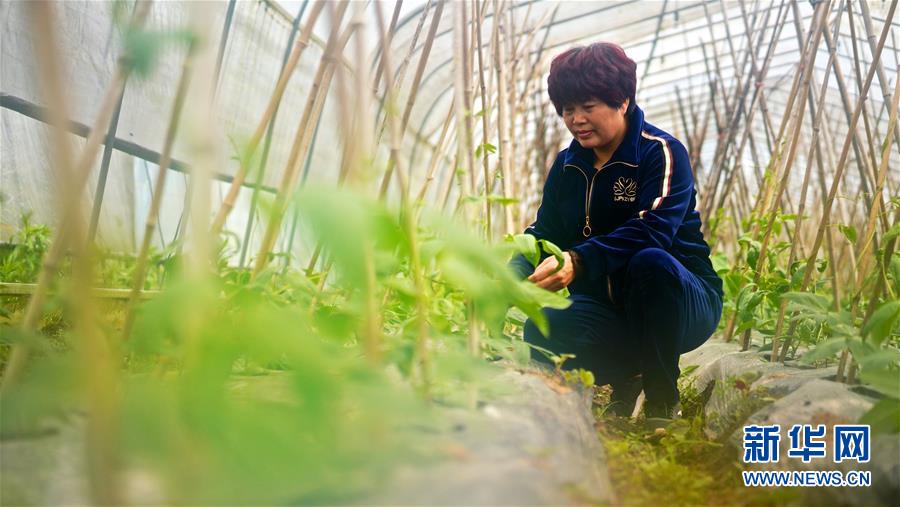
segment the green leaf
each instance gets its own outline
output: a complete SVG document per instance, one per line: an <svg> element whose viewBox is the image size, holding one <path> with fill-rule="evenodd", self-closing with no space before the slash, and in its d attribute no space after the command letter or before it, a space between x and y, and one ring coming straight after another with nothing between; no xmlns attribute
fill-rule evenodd
<svg viewBox="0 0 900 507"><path fill-rule="evenodd" d="M487 197L488 202L506 206L504 205L516 204L520 202L518 198L511 197L507 197L500 195L492 194Z"/></svg>
<svg viewBox="0 0 900 507"><path fill-rule="evenodd" d="M513 236L512 240L518 251L528 259L535 268L540 261L540 252L537 240L533 235L527 234L520 234Z"/></svg>
<svg viewBox="0 0 900 507"><path fill-rule="evenodd" d="M592 387L595 383L595 379L593 374L591 371L583 369L579 369L580 378L583 385L587 387Z"/></svg>
<svg viewBox="0 0 900 507"><path fill-rule="evenodd" d="M803 354L800 360L801 363L810 364L819 360L833 358L837 352L843 349L846 345L847 340L843 337L834 337L817 344L816 344L814 348Z"/></svg>
<svg viewBox="0 0 900 507"><path fill-rule="evenodd" d="M892 329L900 317L900 300L894 300L881 305L873 314L862 330L862 334L869 337L873 344L879 347L890 334Z"/></svg>
<svg viewBox="0 0 900 507"><path fill-rule="evenodd" d="M896 399L900 398L900 370L885 370L872 369L868 370L862 370L860 374L860 379L874 389L889 397Z"/></svg>
<svg viewBox="0 0 900 507"><path fill-rule="evenodd" d="M554 256L558 262L558 265L554 272L558 271L563 268L565 262L562 250L557 246L551 242L546 240L541 239L539 242L544 251Z"/></svg>
<svg viewBox="0 0 900 507"><path fill-rule="evenodd" d="M841 224L837 224L840 231L848 240L851 244L855 244L857 239L857 232L855 227Z"/></svg>
<svg viewBox="0 0 900 507"><path fill-rule="evenodd" d="M885 244L897 237L900 236L900 223L896 223L885 233L882 239L882 243Z"/></svg>
<svg viewBox="0 0 900 507"><path fill-rule="evenodd" d="M830 301L825 297L820 295L807 292L789 292L782 295L782 298L786 299L795 309L806 309L822 311L828 311L830 308Z"/></svg>
<svg viewBox="0 0 900 507"><path fill-rule="evenodd" d="M496 153L497 149L496 146L490 143L484 143L477 146L476 151L476 155L480 155L483 151L491 154Z"/></svg>
<svg viewBox="0 0 900 507"><path fill-rule="evenodd" d="M874 432L892 434L900 433L900 400L890 398L886 398L877 402L867 413L863 415L859 421L862 424L869 424Z"/></svg>
<svg viewBox="0 0 900 507"><path fill-rule="evenodd" d="M545 308L564 309L570 306L571 302L569 299L550 291L540 288L531 282L521 281L521 288L541 306Z"/></svg>
<svg viewBox="0 0 900 507"><path fill-rule="evenodd" d="M886 348L871 352L861 357L854 354L854 356L861 368L865 370L880 369L886 369L897 366L900 362L900 351L893 348Z"/></svg>
<svg viewBox="0 0 900 507"><path fill-rule="evenodd" d="M727 255L721 252L717 252L717 253L711 256L710 258L712 262L715 273L721 274L727 272L731 269L731 263Z"/></svg>
<svg viewBox="0 0 900 507"><path fill-rule="evenodd" d="M864 361L878 350L871 343L865 342L859 338L854 339L848 339L847 344L854 357L858 361Z"/></svg>

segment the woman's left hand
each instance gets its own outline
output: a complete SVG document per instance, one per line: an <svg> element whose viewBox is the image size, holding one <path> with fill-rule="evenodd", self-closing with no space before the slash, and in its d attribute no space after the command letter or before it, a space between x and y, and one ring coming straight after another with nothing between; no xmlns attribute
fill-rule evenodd
<svg viewBox="0 0 900 507"><path fill-rule="evenodd" d="M548 257L538 265L532 275L528 277L528 280L534 282L537 286L554 292L568 286L574 278L574 273L572 260L569 252L563 252L564 266L557 271L559 263L556 258L552 256Z"/></svg>

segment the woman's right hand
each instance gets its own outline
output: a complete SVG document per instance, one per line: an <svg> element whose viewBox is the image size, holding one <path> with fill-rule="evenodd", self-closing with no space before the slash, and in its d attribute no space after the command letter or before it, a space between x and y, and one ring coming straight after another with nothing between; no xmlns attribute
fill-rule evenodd
<svg viewBox="0 0 900 507"><path fill-rule="evenodd" d="M563 256L564 262L562 268L559 268L559 263L555 256L549 256L535 268L534 273L527 278L539 287L555 292L569 285L573 280L575 275L571 256L569 252L563 252Z"/></svg>

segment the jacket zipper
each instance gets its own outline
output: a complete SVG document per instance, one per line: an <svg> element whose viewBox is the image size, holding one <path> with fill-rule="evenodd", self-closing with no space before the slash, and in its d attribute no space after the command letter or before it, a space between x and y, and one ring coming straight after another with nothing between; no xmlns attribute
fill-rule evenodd
<svg viewBox="0 0 900 507"><path fill-rule="evenodd" d="M590 223L590 207L592 200L592 194L594 186L594 181L597 175L605 168L618 163L632 167L638 167L635 165L620 161L617 161L605 164L599 169L598 168L589 182L586 172L578 166L573 164L564 164L564 167L572 167L579 170L585 178L587 188L585 200L585 225L583 228L582 233L585 238L590 237L592 230Z"/></svg>
<svg viewBox="0 0 900 507"><path fill-rule="evenodd" d="M585 178L587 188L585 200L585 225L582 231L584 237L590 237L592 230L590 224L590 205L592 201L592 195L595 179L602 169L617 163L632 167L638 167L635 165L620 161L616 161L604 165L594 173L593 177L589 181L586 172L578 166L573 164L564 164L564 167L573 167L579 170ZM606 275L607 283L607 290L610 302L615 303L610 275Z"/></svg>
<svg viewBox="0 0 900 507"><path fill-rule="evenodd" d="M581 172L585 179L587 188L585 199L585 225L582 231L585 238L589 237L591 233L590 218L590 209L594 180L600 171L597 170L589 182L586 172L576 165L570 164L565 164L564 167L572 167L577 169Z"/></svg>

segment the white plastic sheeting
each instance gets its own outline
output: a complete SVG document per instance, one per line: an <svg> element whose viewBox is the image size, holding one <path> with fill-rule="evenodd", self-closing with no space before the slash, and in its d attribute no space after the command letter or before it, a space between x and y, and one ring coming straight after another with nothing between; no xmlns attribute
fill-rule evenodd
<svg viewBox="0 0 900 507"><path fill-rule="evenodd" d="M604 40L619 43L638 64L638 103L646 110L648 120L680 137L684 134L675 89L696 114L709 108L710 83L731 92L745 47L758 36L758 30L748 34L747 25L765 27L762 40L766 46L773 35L779 8L789 9L764 86L771 121L777 129L799 57L799 39L808 28L813 8L808 2L695 0L619 1L522 1L512 2L504 20L508 55L517 44L529 48L525 59L505 62L518 94L525 96L524 79L536 72L538 87L528 91L547 103L543 111L546 130L560 127L543 89L550 58L572 45ZM291 31L291 14L265 0L239 0L228 33L215 99L220 124L209 126L221 136L223 146L238 146L253 132L277 79ZM111 3L67 1L54 3L58 13L57 26L73 120L90 125L122 49L121 30L112 22ZM0 240L7 239L24 211L33 211L36 221L53 224L52 191L54 178L45 150L46 129L41 123L2 108L2 158L0 162L0 191L3 195ZM404 153L413 153L411 185L418 189L453 98L452 23L456 10L454 2L446 3L405 137ZM116 136L160 152L185 49L174 44L166 49L150 77L128 81ZM118 153L112 159L98 232L102 244L128 251L139 240L156 165ZM43 105L32 47L32 35L25 2L0 2L0 77L0 92ZM263 183L271 188L279 183L315 69L322 55L322 40L317 38L305 51L281 104ZM397 103L405 105L437 0L407 1L404 6L390 50L394 67L406 66ZM328 99L303 178L334 182L338 171L340 125L333 92ZM170 174L156 247L171 242L182 218L186 175ZM519 188L523 218L536 203L546 164L528 150L517 150L512 164L527 182ZM175 30L187 25L185 1L154 2L148 24L152 30ZM845 11L837 53L854 101L853 50ZM482 33L485 75L495 80L492 41L494 0L483 0L487 17ZM248 219L252 189L244 187L226 227L242 239ZM876 138L881 138L887 122L881 84L876 78L869 93ZM881 60L892 86L897 74L899 25L895 21ZM453 173L455 150L450 146L427 199L440 204L439 190ZM517 145L530 146L535 136L550 137L537 129L535 117L513 127ZM828 120L839 127L845 111L832 78L826 103ZM864 70L872 58L857 7L855 17L859 54ZM876 33L881 31L888 1L869 0ZM372 48L372 71L380 53L375 22L370 17L365 36ZM216 15L209 20L218 35L225 23L228 1L215 3ZM715 124L711 124L700 158L708 163L715 145ZM818 83L828 57L824 42L817 55ZM217 170L224 181L235 171L237 164L233 159ZM760 145L766 141L762 121L753 121L755 139ZM489 103L486 109L493 129L497 126L497 105ZM417 42L410 47L423 10L428 13ZM322 15L314 33L327 35L328 15ZM89 208L96 186L96 173L83 200ZM189 163L187 150L176 145L174 158ZM220 181L213 194L221 199L228 184ZM475 144L480 143L481 121L475 121ZM843 2L836 2L828 19L833 19ZM713 66L721 79L713 83L710 70ZM383 10L389 14L395 4L385 1ZM794 25L794 4L799 15L799 27ZM475 110L484 108L475 92ZM294 1L289 6L295 10L304 3Z"/></svg>
<svg viewBox="0 0 900 507"><path fill-rule="evenodd" d="M217 168L220 179L214 190L214 198L222 199L229 185L224 181L238 169L234 156L255 129L280 72L292 25L284 11L264 1L236 1L221 67L215 98L220 124L209 126L221 136L221 145L229 149L227 165ZM91 126L122 50L122 29L113 22L112 2L55 2L59 58L64 64L71 120ZM2 123L2 160L0 164L0 191L3 195L0 240L7 240L16 228L23 213L32 213L33 221L54 225L56 211L52 204L55 175L48 156L46 125L5 107L0 112ZM152 72L147 77L133 76L126 86L115 137L161 152L185 53L184 45L173 41L163 49ZM155 179L157 165L114 150L98 225L97 242L117 250L132 251L139 242L150 199L150 181ZM0 92L40 106L44 104L32 44L32 26L25 1L0 3L2 46ZM310 85L310 79L322 55L322 43L318 39L305 50L280 106L263 185L271 188L279 183ZM172 240L181 226L187 176L170 169L160 217L160 230L153 243L159 249ZM323 170L334 157L337 135L334 129L320 128L306 176L327 181L336 180L336 171ZM170 32L186 28L188 12L185 2L154 2L146 26L149 30ZM245 186L226 227L243 238L252 190ZM228 2L215 3L216 17L210 20L218 37L225 23ZM93 202L100 163L99 157L84 199L86 217ZM188 151L176 141L174 159L190 164ZM322 122L333 126L333 104L326 103ZM271 192L261 192L261 200L271 199ZM84 140L72 135L77 147ZM255 168L247 183L255 182Z"/></svg>

